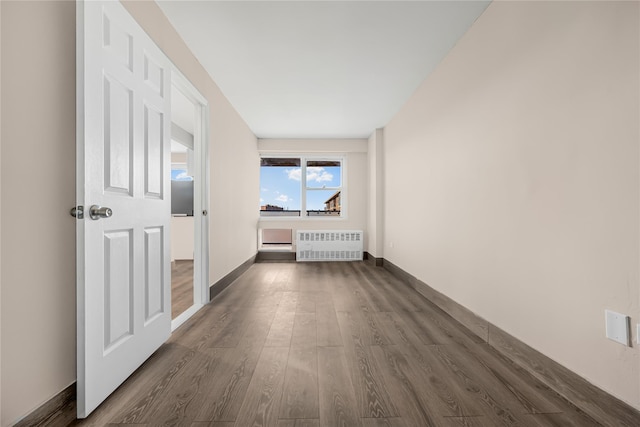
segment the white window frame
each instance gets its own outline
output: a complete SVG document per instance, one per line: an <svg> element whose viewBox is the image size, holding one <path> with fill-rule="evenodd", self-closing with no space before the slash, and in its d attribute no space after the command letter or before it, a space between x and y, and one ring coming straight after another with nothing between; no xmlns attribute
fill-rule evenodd
<svg viewBox="0 0 640 427"><path fill-rule="evenodd" d="M312 221L316 220L325 221L342 221L347 219L348 192L347 189L347 156L344 154L325 154L321 155L299 154L290 154L266 153L260 155L260 159L267 158L286 158L299 159L301 171L300 190L300 198L301 202L300 211L300 216L260 216L258 221ZM340 187L320 188L311 188L307 186L306 171L308 161L340 161ZM307 191L317 191L319 190L329 190L340 191L340 202L341 208L339 216L307 216Z"/></svg>

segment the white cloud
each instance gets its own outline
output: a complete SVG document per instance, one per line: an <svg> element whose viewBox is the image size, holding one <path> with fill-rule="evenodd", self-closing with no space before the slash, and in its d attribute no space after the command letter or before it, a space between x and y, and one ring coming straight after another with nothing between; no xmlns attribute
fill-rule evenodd
<svg viewBox="0 0 640 427"><path fill-rule="evenodd" d="M262 198L260 198L260 202L263 203L264 201L264 199Z"/></svg>
<svg viewBox="0 0 640 427"><path fill-rule="evenodd" d="M325 170L321 167L307 167L307 181L312 181L321 182L332 181L333 175Z"/></svg>
<svg viewBox="0 0 640 427"><path fill-rule="evenodd" d="M301 169L299 168L295 169L287 169L286 168L285 173L287 173L289 179L299 181L301 181Z"/></svg>
<svg viewBox="0 0 640 427"><path fill-rule="evenodd" d="M292 200L286 195L282 194L275 199L275 200L283 202L286 202Z"/></svg>
<svg viewBox="0 0 640 427"><path fill-rule="evenodd" d="M193 181L193 177L189 176L186 171L178 174L174 179L174 180L179 181Z"/></svg>
<svg viewBox="0 0 640 427"><path fill-rule="evenodd" d="M261 188L261 191L263 192L267 192L270 191L266 188Z"/></svg>
<svg viewBox="0 0 640 427"><path fill-rule="evenodd" d="M325 170L323 167L307 167L306 170L307 175L306 177L308 182L312 181L321 182L327 182L333 180L333 175ZM296 169L286 169L284 173L287 173L289 179L297 181L301 181L301 167Z"/></svg>

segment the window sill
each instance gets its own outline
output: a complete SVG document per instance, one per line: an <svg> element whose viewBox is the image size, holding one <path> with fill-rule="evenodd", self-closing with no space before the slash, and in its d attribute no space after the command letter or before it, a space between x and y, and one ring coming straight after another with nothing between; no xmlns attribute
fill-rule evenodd
<svg viewBox="0 0 640 427"><path fill-rule="evenodd" d="M286 245L288 244L278 245L268 244L266 245L264 244L259 247L259 251L264 252L294 252L293 245Z"/></svg>

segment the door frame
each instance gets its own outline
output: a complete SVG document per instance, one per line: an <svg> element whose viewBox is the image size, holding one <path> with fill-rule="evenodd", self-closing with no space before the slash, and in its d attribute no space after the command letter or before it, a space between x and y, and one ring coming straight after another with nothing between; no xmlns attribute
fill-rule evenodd
<svg viewBox="0 0 640 427"><path fill-rule="evenodd" d="M209 104L207 100L200 92L180 71L176 66L172 64L171 84L183 93L194 105L195 114L194 123L194 245L194 303L191 307L172 320L171 325L172 333L210 300L209 279L209 181L210 174L209 169Z"/></svg>

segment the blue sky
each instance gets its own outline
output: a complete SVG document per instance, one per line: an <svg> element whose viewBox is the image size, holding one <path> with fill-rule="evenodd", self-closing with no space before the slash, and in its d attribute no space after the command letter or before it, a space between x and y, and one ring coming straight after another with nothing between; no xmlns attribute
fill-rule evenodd
<svg viewBox="0 0 640 427"><path fill-rule="evenodd" d="M301 210L301 167L286 167L264 166L260 169L260 182L261 186L260 197L260 205L270 204L282 207L289 210ZM323 187L331 188L340 186L340 167L333 166L329 167L307 167L307 187L319 189L307 191L307 210L323 210L325 201L334 194L336 190L322 190Z"/></svg>
<svg viewBox="0 0 640 427"><path fill-rule="evenodd" d="M188 175L186 169L172 169L171 172L171 180L182 181L192 181L193 179L194 178Z"/></svg>

